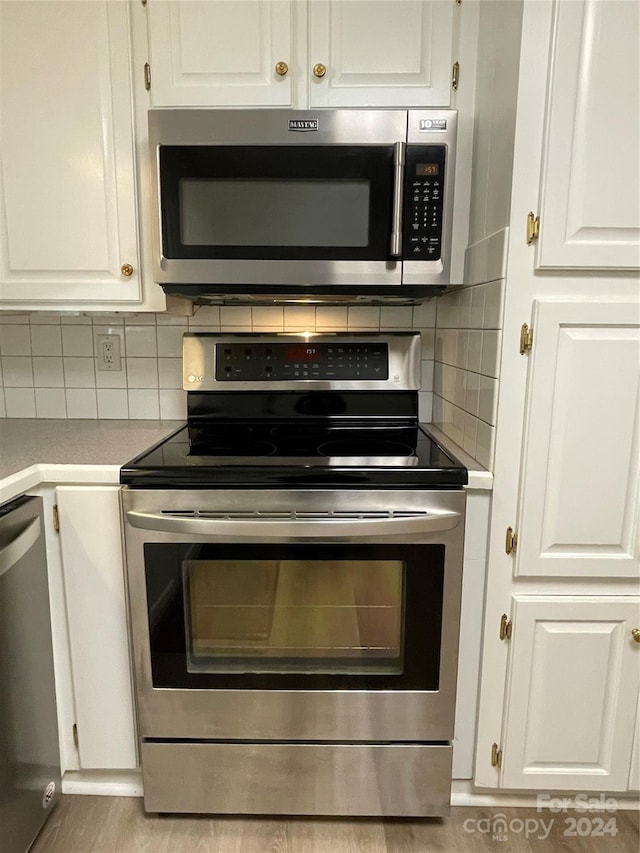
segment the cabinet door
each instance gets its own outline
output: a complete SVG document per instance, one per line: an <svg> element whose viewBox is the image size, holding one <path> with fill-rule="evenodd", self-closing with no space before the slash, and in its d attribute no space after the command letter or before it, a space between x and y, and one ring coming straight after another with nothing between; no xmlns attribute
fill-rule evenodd
<svg viewBox="0 0 640 853"><path fill-rule="evenodd" d="M128 4L94 0L0 2L0 291L0 301L7 307L27 307L37 302L54 307L107 307L116 302L136 302L141 298L138 266ZM122 264L130 264L133 274L123 274Z"/></svg>
<svg viewBox="0 0 640 853"><path fill-rule="evenodd" d="M435 0L311 0L309 10L309 42L310 106L316 107L365 106L446 106L450 103L452 60L452 24L454 3ZM312 70L317 64L326 66L326 74L322 77L315 76Z"/></svg>
<svg viewBox="0 0 640 853"><path fill-rule="evenodd" d="M640 475L640 304L636 302L540 302L534 303L534 337L529 376L515 571L519 577L635 577L639 570L638 539Z"/></svg>
<svg viewBox="0 0 640 853"><path fill-rule="evenodd" d="M638 626L640 599L633 597L550 597L514 596L513 631L505 724L503 737L502 786L506 788L601 791L622 791L628 788L640 671L640 645L632 640L631 629Z"/></svg>
<svg viewBox="0 0 640 853"><path fill-rule="evenodd" d="M291 53L292 37L292 0L178 0L151 0L147 6L151 71L151 96L153 106L286 106L291 104L291 77L295 72ZM277 73L276 64L285 62L290 69L283 75Z"/></svg>
<svg viewBox="0 0 640 853"><path fill-rule="evenodd" d="M640 697L639 699L636 711L636 723L634 739L632 750L631 768L630 769L628 790L633 791L640 791Z"/></svg>
<svg viewBox="0 0 640 853"><path fill-rule="evenodd" d="M638 268L640 256L640 206L637 201L640 182L640 124L638 110L640 99L640 4L623 0L575 0L556 3L553 42L547 97L546 133L541 190L541 233L536 255L538 268L590 268L599 269Z"/></svg>
<svg viewBox="0 0 640 853"><path fill-rule="evenodd" d="M119 497L119 486L87 487L64 486L57 489L57 501L60 524L60 537L68 621L80 764L82 769L134 769L137 765L136 735L129 651Z"/></svg>

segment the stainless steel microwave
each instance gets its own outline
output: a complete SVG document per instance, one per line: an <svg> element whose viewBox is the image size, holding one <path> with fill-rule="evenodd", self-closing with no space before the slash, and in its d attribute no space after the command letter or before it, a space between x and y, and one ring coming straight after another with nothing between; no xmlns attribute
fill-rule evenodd
<svg viewBox="0 0 640 853"><path fill-rule="evenodd" d="M155 279L168 293L187 296L197 302L287 302L416 303L439 293L449 284L457 117L453 110L321 110L317 111L160 109L149 111L149 134L153 167Z"/></svg>

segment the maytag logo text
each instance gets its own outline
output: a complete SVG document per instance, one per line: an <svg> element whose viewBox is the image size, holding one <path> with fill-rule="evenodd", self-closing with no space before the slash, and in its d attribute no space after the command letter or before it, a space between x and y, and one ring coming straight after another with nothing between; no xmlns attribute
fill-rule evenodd
<svg viewBox="0 0 640 853"><path fill-rule="evenodd" d="M288 127L289 131L318 131L318 119L309 120L291 119L288 122Z"/></svg>

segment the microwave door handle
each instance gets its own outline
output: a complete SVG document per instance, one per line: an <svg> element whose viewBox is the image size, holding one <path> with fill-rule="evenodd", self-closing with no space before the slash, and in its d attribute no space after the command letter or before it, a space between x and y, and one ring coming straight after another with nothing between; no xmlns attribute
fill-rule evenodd
<svg viewBox="0 0 640 853"><path fill-rule="evenodd" d="M394 148L394 175L393 196L392 227L390 247L390 253L391 257L396 258L400 257L402 252L402 220L404 179L406 142L396 142Z"/></svg>

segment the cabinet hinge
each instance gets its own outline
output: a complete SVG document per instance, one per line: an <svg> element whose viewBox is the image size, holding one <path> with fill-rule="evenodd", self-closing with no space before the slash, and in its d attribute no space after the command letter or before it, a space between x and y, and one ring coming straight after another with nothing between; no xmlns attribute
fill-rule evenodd
<svg viewBox="0 0 640 853"><path fill-rule="evenodd" d="M52 509L53 521L54 530L59 533L60 528L60 524L58 508L57 504L55 504Z"/></svg>
<svg viewBox="0 0 640 853"><path fill-rule="evenodd" d="M538 239L540 227L540 217L535 215L534 212L530 211L527 217L526 239L527 245L531 245L533 241Z"/></svg>
<svg viewBox="0 0 640 853"><path fill-rule="evenodd" d="M514 533L513 528L509 526L506 531L505 544L505 550L508 555L516 551L518 541L518 537L516 533Z"/></svg>
<svg viewBox="0 0 640 853"><path fill-rule="evenodd" d="M74 723L72 729L74 746L77 748L75 749L79 748L79 740L77 724Z"/></svg>
<svg viewBox="0 0 640 853"><path fill-rule="evenodd" d="M499 637L500 640L503 641L507 639L510 640L512 636L512 622L508 618L507 614L502 614L500 622Z"/></svg>
<svg viewBox="0 0 640 853"><path fill-rule="evenodd" d="M498 748L498 744L494 743L493 742L491 750L491 766L494 767L501 768L502 762L502 750Z"/></svg>
<svg viewBox="0 0 640 853"><path fill-rule="evenodd" d="M454 91L457 91L459 86L460 70L460 64L457 60L453 65L452 70L452 80L451 84Z"/></svg>
<svg viewBox="0 0 640 853"><path fill-rule="evenodd" d="M521 327L520 340L520 346L519 351L521 355L532 349L533 341L533 329L528 326L525 322Z"/></svg>
<svg viewBox="0 0 640 853"><path fill-rule="evenodd" d="M151 72L150 65L147 61L144 65L144 78L145 88L148 92L151 88Z"/></svg>

